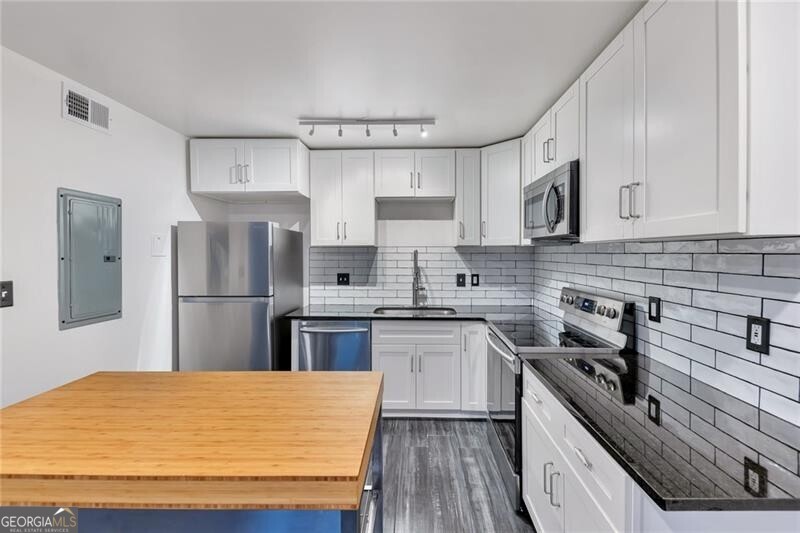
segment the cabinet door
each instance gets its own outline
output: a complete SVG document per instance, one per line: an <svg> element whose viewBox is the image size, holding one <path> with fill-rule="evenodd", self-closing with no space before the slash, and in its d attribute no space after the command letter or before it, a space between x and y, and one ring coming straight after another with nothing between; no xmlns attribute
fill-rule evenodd
<svg viewBox="0 0 800 533"><path fill-rule="evenodd" d="M522 445L523 449L522 482L522 493L524 502L537 531L548 533L564 531L563 479L559 479L564 473L559 474L560 462L559 453L534 415L527 401L523 398L522 411Z"/></svg>
<svg viewBox="0 0 800 533"><path fill-rule="evenodd" d="M521 138L521 183L523 188L533 182L534 177L533 152L533 128Z"/></svg>
<svg viewBox="0 0 800 533"><path fill-rule="evenodd" d="M621 188L633 182L633 31L630 23L595 60L580 78L581 124L580 152L581 230L583 241L614 240L632 236L632 228L627 215L628 203L627 191Z"/></svg>
<svg viewBox="0 0 800 533"><path fill-rule="evenodd" d="M310 185L311 191L310 206L311 246L341 245L342 230L341 226L342 216L342 154L338 151L313 151L310 157Z"/></svg>
<svg viewBox="0 0 800 533"><path fill-rule="evenodd" d="M579 533L615 533L620 530L614 528L591 497L584 489L580 482L573 474L571 470L566 469L562 485L564 507L569 509L564 514L564 523L565 531ZM619 498L623 498L625 494L619 494Z"/></svg>
<svg viewBox="0 0 800 533"><path fill-rule="evenodd" d="M558 167L568 162L579 158L580 120L579 81L576 81L556 103L551 110L552 148L553 168Z"/></svg>
<svg viewBox="0 0 800 533"><path fill-rule="evenodd" d="M281 139L251 139L244 142L244 159L243 176L247 191L267 192L272 191L297 191L298 159L297 155L298 145L297 140Z"/></svg>
<svg viewBox="0 0 800 533"><path fill-rule="evenodd" d="M636 128L635 179L642 184L636 188L631 211L635 219L636 237L660 237L741 232L745 232L746 178L744 166L739 167L739 108L740 66L737 52L739 48L738 11L736 3L720 1L699 2L665 1L650 1L634 18Z"/></svg>
<svg viewBox="0 0 800 533"><path fill-rule="evenodd" d="M376 229L374 183L374 165L373 152L364 150L342 151L342 244L347 245L374 246Z"/></svg>
<svg viewBox="0 0 800 533"><path fill-rule="evenodd" d="M551 116L550 111L547 111L534 126L532 130L532 160L533 180L540 178L553 168L552 156L551 123Z"/></svg>
<svg viewBox="0 0 800 533"><path fill-rule="evenodd" d="M455 151L448 149L433 149L429 150L419 150L415 151L416 197L427 197L450 198L455 197Z"/></svg>
<svg viewBox="0 0 800 533"><path fill-rule="evenodd" d="M515 139L481 149L481 245L519 245L521 237L521 221L520 140Z"/></svg>
<svg viewBox="0 0 800 533"><path fill-rule="evenodd" d="M462 325L462 352L461 393L461 410L482 412L486 411L487 358L486 327L483 323Z"/></svg>
<svg viewBox="0 0 800 533"><path fill-rule="evenodd" d="M195 193L214 192L244 192L244 185L240 178L238 165L244 160L244 143L234 139L191 139L190 144L191 191Z"/></svg>
<svg viewBox="0 0 800 533"><path fill-rule="evenodd" d="M416 405L417 409L436 410L459 410L461 405L461 360L460 347L456 345L420 345L416 346L417 362L416 386L417 390Z"/></svg>
<svg viewBox="0 0 800 533"><path fill-rule="evenodd" d="M414 174L414 150L380 150L375 152L375 197L392 197L399 198L415 196L416 182Z"/></svg>
<svg viewBox="0 0 800 533"><path fill-rule="evenodd" d="M414 409L416 405L417 359L415 345L386 345L372 345L373 369L384 373L384 384L382 405L384 409Z"/></svg>
<svg viewBox="0 0 800 533"><path fill-rule="evenodd" d="M456 199L455 203L456 233L456 242L458 246L480 245L480 220L481 215L480 194L480 150L456 150Z"/></svg>

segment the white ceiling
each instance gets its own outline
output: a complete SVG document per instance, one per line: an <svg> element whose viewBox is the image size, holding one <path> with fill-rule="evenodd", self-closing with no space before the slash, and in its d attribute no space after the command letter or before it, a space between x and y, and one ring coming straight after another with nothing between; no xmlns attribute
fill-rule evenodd
<svg viewBox="0 0 800 533"><path fill-rule="evenodd" d="M298 136L311 147L422 146L480 146L523 134L636 12L643 2L618 1L422 3L402 2L244 2L2 2L2 44L189 136ZM319 128L313 137L296 123L299 116L391 117L432 116L438 120L427 139L420 139L417 128L403 127L397 140L391 137L391 127L373 128L373 136L367 139L362 128L345 127L344 138L336 138L336 128Z"/></svg>

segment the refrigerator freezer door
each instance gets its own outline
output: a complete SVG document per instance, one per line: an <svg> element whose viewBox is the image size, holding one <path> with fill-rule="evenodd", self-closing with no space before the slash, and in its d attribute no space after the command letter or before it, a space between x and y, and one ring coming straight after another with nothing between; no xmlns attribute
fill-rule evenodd
<svg viewBox="0 0 800 533"><path fill-rule="evenodd" d="M243 223L178 222L178 296L247 296L260 297L273 295L272 278L272 225L267 222Z"/></svg>
<svg viewBox="0 0 800 533"><path fill-rule="evenodd" d="M293 362L293 370L371 371L371 354L370 321L301 321L298 325L298 334L299 346L297 352L297 360Z"/></svg>
<svg viewBox="0 0 800 533"><path fill-rule="evenodd" d="M183 297L179 300L179 344L178 371L273 370L272 343L272 298L231 298Z"/></svg>

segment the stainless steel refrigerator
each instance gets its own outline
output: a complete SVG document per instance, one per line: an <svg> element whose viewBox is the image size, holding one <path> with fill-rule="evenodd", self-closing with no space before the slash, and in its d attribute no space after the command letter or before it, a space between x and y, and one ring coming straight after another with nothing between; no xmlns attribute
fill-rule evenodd
<svg viewBox="0 0 800 533"><path fill-rule="evenodd" d="M280 357L287 357L290 352L290 330L277 325L278 318L302 306L303 258L302 233L284 229L268 222L217 223L211 222L179 222L177 231L178 323L177 371L210 370L276 370Z"/></svg>

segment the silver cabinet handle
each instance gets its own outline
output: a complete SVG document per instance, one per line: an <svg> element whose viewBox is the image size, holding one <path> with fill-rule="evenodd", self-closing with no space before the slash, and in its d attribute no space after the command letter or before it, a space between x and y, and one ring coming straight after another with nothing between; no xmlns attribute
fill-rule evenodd
<svg viewBox="0 0 800 533"><path fill-rule="evenodd" d="M481 224L481 233L483 237L486 237L486 221L482 221Z"/></svg>
<svg viewBox="0 0 800 533"><path fill-rule="evenodd" d="M555 142L554 138L550 138L547 142L548 156L548 160L551 161L555 161ZM551 156L551 153L551 142L553 147L552 154Z"/></svg>
<svg viewBox="0 0 800 533"><path fill-rule="evenodd" d="M551 506L558 508L562 507L560 503L555 503L554 498L555 492L553 485L553 477L560 477L561 474L558 472L554 472L550 474L550 486L551 490L549 493Z"/></svg>
<svg viewBox="0 0 800 533"><path fill-rule="evenodd" d="M411 373L414 373L414 357L412 354L412 357L410 359L410 367Z"/></svg>
<svg viewBox="0 0 800 533"><path fill-rule="evenodd" d="M463 222L461 221L459 221L459 235L461 239L464 239L465 237L465 227Z"/></svg>
<svg viewBox="0 0 800 533"><path fill-rule="evenodd" d="M414 189L414 184L413 171L410 171L410 188Z"/></svg>
<svg viewBox="0 0 800 533"><path fill-rule="evenodd" d="M250 182L248 170L249 168L249 164L244 164L246 165L242 165L243 174L243 178L242 178L244 183L248 183Z"/></svg>
<svg viewBox="0 0 800 533"><path fill-rule="evenodd" d="M239 173L239 164L232 166L229 169L229 183L233 184L238 183L240 182Z"/></svg>
<svg viewBox="0 0 800 533"><path fill-rule="evenodd" d="M417 172L417 188L420 189L421 189L421 172Z"/></svg>
<svg viewBox="0 0 800 533"><path fill-rule="evenodd" d="M623 185L619 187L618 196L618 215L620 219L626 220L630 219L630 216L624 216L622 212L622 204L623 190L626 189L630 190L630 185Z"/></svg>
<svg viewBox="0 0 800 533"><path fill-rule="evenodd" d="M343 235L345 241L347 238L347 222L345 221L343 225Z"/></svg>
<svg viewBox="0 0 800 533"><path fill-rule="evenodd" d="M468 341L467 336L465 333L463 336L463 343L464 349L463 349L465 353L468 351L467 348L467 343Z"/></svg>
<svg viewBox="0 0 800 533"><path fill-rule="evenodd" d="M419 373L421 373L423 369L422 364L422 354L419 354L418 357L418 361L417 368Z"/></svg>
<svg viewBox="0 0 800 533"><path fill-rule="evenodd" d="M546 149L547 143L549 141L544 141L542 144L543 163L547 163L548 162L547 155L547 147Z"/></svg>
<svg viewBox="0 0 800 533"><path fill-rule="evenodd" d="M548 462L543 464L543 492L546 494L550 494L552 488L552 484L550 491L547 487L548 473L547 475L548 466L552 466L555 464L552 462ZM550 477L551 483L552 483L552 477Z"/></svg>
<svg viewBox="0 0 800 533"><path fill-rule="evenodd" d="M527 391L531 394L530 395L536 404L541 404L542 402L541 400L536 393L532 391Z"/></svg>
<svg viewBox="0 0 800 533"><path fill-rule="evenodd" d="M340 238L340 222L337 222L336 229L336 239L339 240Z"/></svg>
<svg viewBox="0 0 800 533"><path fill-rule="evenodd" d="M635 214L634 205L634 191L635 187L641 186L641 182L636 181L631 183L628 187L629 195L629 217L636 219L641 218L641 215Z"/></svg>
<svg viewBox="0 0 800 533"><path fill-rule="evenodd" d="M580 448L574 447L573 446L573 450L575 454L582 463L586 468L591 470L592 466L592 465L587 459Z"/></svg>

